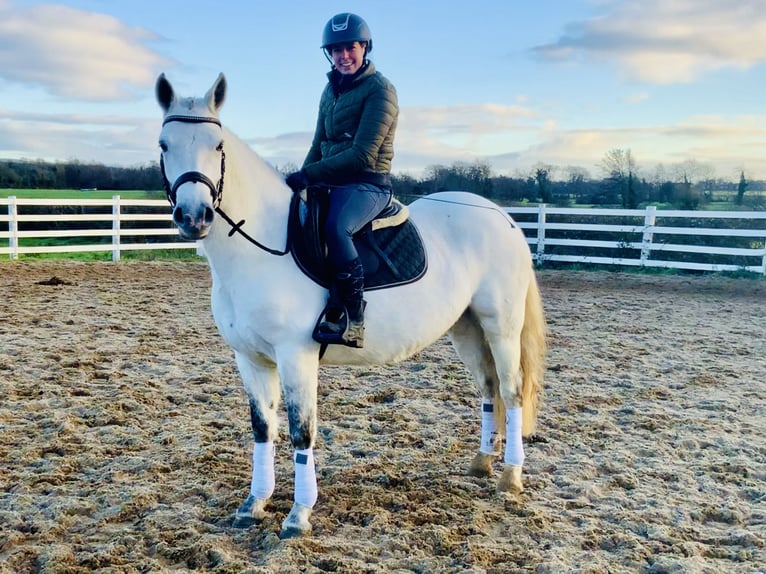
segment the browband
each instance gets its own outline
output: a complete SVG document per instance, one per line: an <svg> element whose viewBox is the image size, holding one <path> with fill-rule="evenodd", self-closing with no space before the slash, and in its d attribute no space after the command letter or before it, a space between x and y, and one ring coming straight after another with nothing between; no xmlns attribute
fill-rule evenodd
<svg viewBox="0 0 766 574"><path fill-rule="evenodd" d="M176 121L188 123L212 123L217 125L221 128L221 123L219 119L214 117L199 116L183 115L171 115L165 117L163 121L162 126L166 125L168 123Z"/></svg>

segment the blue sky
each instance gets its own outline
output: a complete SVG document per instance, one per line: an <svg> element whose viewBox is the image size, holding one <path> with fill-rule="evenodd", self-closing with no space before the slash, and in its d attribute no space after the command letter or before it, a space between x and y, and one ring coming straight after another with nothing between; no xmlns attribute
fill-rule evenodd
<svg viewBox="0 0 766 574"><path fill-rule="evenodd" d="M161 113L154 99L154 81L164 71L180 95L201 96L223 71L230 87L221 117L226 125L275 166L301 163L310 143L319 98L329 66L319 48L323 24L336 12L355 11L369 22L374 40L373 62L397 87L401 107L393 171L420 177L429 166L485 161L496 175L523 175L541 164L552 166L555 178L566 178L574 167L601 178L600 162L610 149L630 149L643 177L718 177L736 182L742 169L750 179L766 179L766 63L766 0L541 0L534 2L503 0L373 0L366 2L291 0L218 1L72 0L65 3L0 0L0 157L137 165L156 160Z"/></svg>

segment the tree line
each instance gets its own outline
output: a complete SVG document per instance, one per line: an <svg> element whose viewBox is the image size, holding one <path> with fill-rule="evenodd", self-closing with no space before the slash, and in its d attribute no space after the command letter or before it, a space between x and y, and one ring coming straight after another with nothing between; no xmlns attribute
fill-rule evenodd
<svg viewBox="0 0 766 574"><path fill-rule="evenodd" d="M615 149L607 153L599 167L604 174L602 178L592 178L586 169L578 167L560 168L552 165L538 164L527 173L510 176L493 175L488 164L477 162L472 164L458 163L451 166L431 166L422 180L400 175L393 175L395 192L400 196L418 196L445 190L460 190L471 191L487 197L501 204L544 203L558 206L595 205L633 209L650 204L681 209L695 209L712 202L727 202L756 209L766 209L766 181L748 180L743 169L737 182L715 177L711 168L693 161L683 163L668 169L660 165L648 177L639 170L629 150Z"/></svg>
<svg viewBox="0 0 766 574"><path fill-rule="evenodd" d="M40 160L31 161L21 160L0 160L0 188L21 189L92 189L121 191L132 190L140 190L151 191L164 189L161 173L157 162L135 167L112 167L94 163L81 163L77 161L51 163Z"/></svg>
<svg viewBox="0 0 766 574"><path fill-rule="evenodd" d="M757 209L766 209L766 181L748 181L743 170L737 182L714 177L713 170L692 160L669 169L659 165L650 176L639 170L630 150L614 149L606 153L599 167L603 174L602 178L594 178L583 168L538 164L527 173L518 173L512 176L494 174L487 162L455 163L449 166L435 165L428 168L423 177L417 178L404 174L392 174L395 194L406 202L423 195L445 190L460 190L473 192L505 205L524 203L543 203L560 206L581 205L616 206L634 209L647 204L664 205L680 209L694 209L713 201L727 201ZM122 191L129 190L160 191L164 186L158 162L132 167L113 167L95 163L0 160L0 188L23 189L92 189ZM281 169L286 173L296 168L288 164Z"/></svg>

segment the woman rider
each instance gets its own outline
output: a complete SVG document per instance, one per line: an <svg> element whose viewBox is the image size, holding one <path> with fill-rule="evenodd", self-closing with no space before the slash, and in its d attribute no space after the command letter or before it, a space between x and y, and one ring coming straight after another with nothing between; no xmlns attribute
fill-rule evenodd
<svg viewBox="0 0 766 574"><path fill-rule="evenodd" d="M354 347L363 347L364 329L363 268L352 239L353 235L382 211L391 202L392 192L390 175L391 163L394 155L393 144L398 115L397 95L394 86L376 70L368 56L372 49L372 38L366 22L356 14L342 13L333 17L325 26L321 46L332 67L328 75L329 80L321 96L316 127L312 143L301 169L287 177L286 183L296 192L310 185L323 184L329 187L329 210L325 230L328 253L333 274L335 291L344 309L334 315L328 314L315 331L314 337L318 342L332 344L339 343Z"/></svg>

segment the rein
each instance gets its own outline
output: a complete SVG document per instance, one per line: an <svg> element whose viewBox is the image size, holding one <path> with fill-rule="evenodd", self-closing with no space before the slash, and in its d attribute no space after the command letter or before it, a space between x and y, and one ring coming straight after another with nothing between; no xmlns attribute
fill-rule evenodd
<svg viewBox="0 0 766 574"><path fill-rule="evenodd" d="M266 252L273 255L279 256L283 256L290 253L289 238L288 239L284 250L278 250L267 247L242 230L242 226L245 224L245 220L243 219L236 223L219 207L215 207L215 211L233 228L228 233L228 237L232 237L236 233L238 233L251 243Z"/></svg>
<svg viewBox="0 0 766 574"><path fill-rule="evenodd" d="M160 165L166 196L173 208L176 204L177 189L185 183L196 182L204 184L210 191L214 209L231 227L227 237L231 237L237 232L248 241L269 254L283 256L290 252L289 237L284 250L273 249L264 245L242 230L245 220L243 219L236 223L223 210L220 206L223 194L225 166L225 152L221 147L221 176L217 187L208 176L198 171L190 171L182 173L171 185L166 175L163 155L160 159ZM219 119L214 117L185 115L170 115L165 118L162 124L163 128L169 122L196 123L211 123L222 127Z"/></svg>

